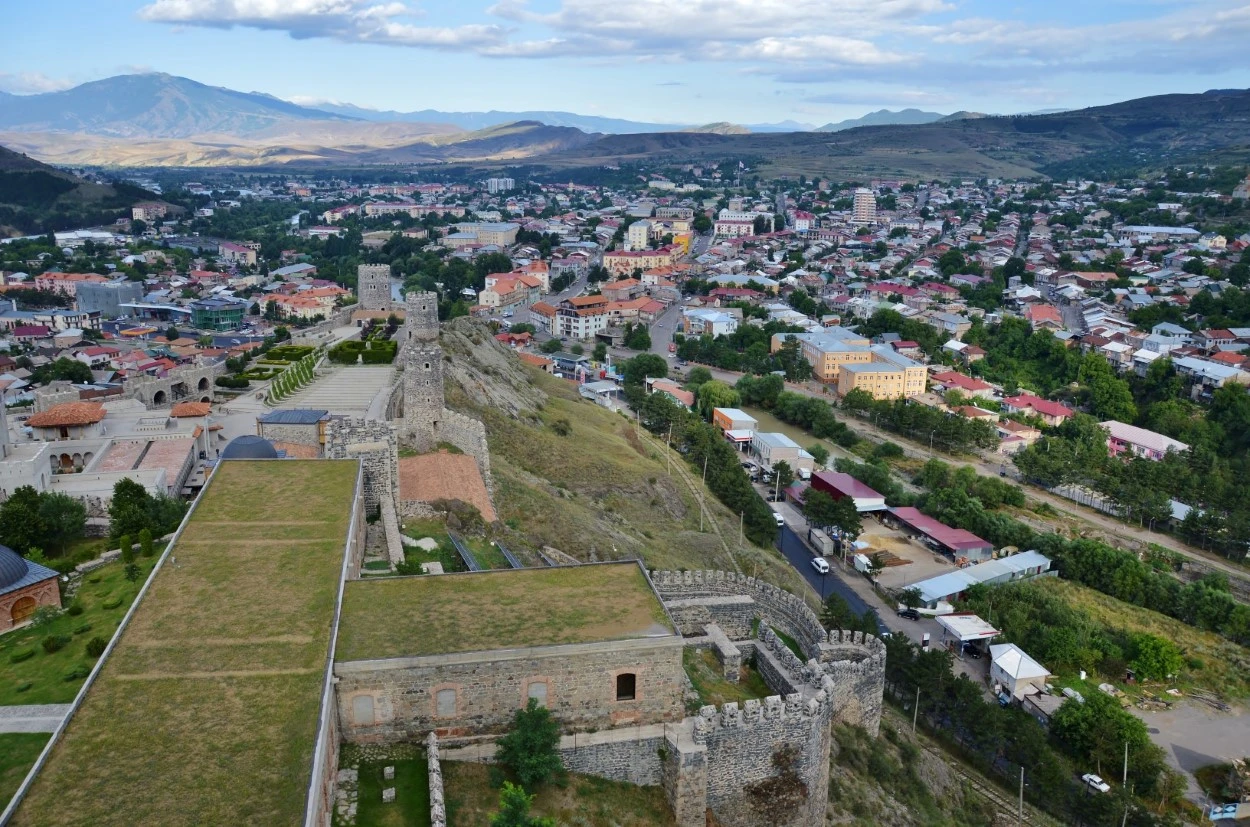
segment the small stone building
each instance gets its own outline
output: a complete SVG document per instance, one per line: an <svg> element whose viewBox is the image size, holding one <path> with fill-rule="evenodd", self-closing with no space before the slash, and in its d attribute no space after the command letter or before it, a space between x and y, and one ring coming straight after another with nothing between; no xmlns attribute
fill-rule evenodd
<svg viewBox="0 0 1250 827"><path fill-rule="evenodd" d="M60 607L61 603L56 571L25 559L9 548L0 545L0 633L16 628L27 622L40 606Z"/></svg>

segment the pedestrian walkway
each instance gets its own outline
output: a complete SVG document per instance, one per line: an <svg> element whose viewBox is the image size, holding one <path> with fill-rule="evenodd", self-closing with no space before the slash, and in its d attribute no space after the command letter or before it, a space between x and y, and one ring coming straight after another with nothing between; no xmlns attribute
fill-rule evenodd
<svg viewBox="0 0 1250 827"><path fill-rule="evenodd" d="M69 710L71 704L32 704L26 705L0 706L0 733L29 733L54 732Z"/></svg>
<svg viewBox="0 0 1250 827"><path fill-rule="evenodd" d="M363 417L370 410L370 405L378 394L392 386L397 376L394 366L355 366L351 367L332 367L319 370L316 380L307 387L282 401L278 407L285 409L323 409L335 414Z"/></svg>

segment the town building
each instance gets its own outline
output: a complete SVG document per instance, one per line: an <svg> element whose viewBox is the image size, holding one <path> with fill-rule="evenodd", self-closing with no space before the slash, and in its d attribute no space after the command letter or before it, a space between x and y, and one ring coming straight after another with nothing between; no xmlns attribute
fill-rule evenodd
<svg viewBox="0 0 1250 827"><path fill-rule="evenodd" d="M1108 436L1108 450L1111 456L1119 456L1124 454L1141 457L1152 460L1162 459L1169 451L1184 452L1189 449L1189 445L1180 441L1153 431L1117 421L1112 420L1100 423Z"/></svg>
<svg viewBox="0 0 1250 827"><path fill-rule="evenodd" d="M838 373L837 392L840 397L844 397L853 390L862 390L876 399L912 398L926 392L927 371L925 366L897 353L891 347L883 345L873 345L870 349L872 361L864 363L847 363L840 366Z"/></svg>
<svg viewBox="0 0 1250 827"><path fill-rule="evenodd" d="M191 324L199 330L226 331L236 330L241 327L249 306L246 302L234 299L208 298L194 301L190 304L191 316Z"/></svg>
<svg viewBox="0 0 1250 827"><path fill-rule="evenodd" d="M852 221L857 227L875 225L877 218L877 208L875 194L868 188L858 188L853 192L852 213Z"/></svg>

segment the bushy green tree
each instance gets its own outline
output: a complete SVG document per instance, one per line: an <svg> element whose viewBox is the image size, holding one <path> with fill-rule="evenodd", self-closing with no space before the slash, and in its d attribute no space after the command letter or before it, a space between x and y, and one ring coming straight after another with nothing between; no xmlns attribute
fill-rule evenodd
<svg viewBox="0 0 1250 827"><path fill-rule="evenodd" d="M491 816L490 827L556 827L554 819L531 816L530 810L534 796L527 794L523 787L505 781L500 795L499 810Z"/></svg>
<svg viewBox="0 0 1250 827"><path fill-rule="evenodd" d="M563 769L557 748L560 736L558 725L547 708L538 704L536 699L530 698L525 709L517 711L514 715L512 729L498 741L498 759L513 771L525 788L532 789L548 781Z"/></svg>

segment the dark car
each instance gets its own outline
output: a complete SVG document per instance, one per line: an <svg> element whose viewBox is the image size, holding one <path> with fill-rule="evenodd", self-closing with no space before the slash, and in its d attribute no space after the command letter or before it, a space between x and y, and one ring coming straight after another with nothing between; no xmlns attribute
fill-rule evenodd
<svg viewBox="0 0 1250 827"><path fill-rule="evenodd" d="M920 620L921 617L917 609L907 608L897 611L898 616L904 618L916 621Z"/></svg>
<svg viewBox="0 0 1250 827"><path fill-rule="evenodd" d="M982 652L978 647L968 644L963 644L963 653L972 659L982 659Z"/></svg>

